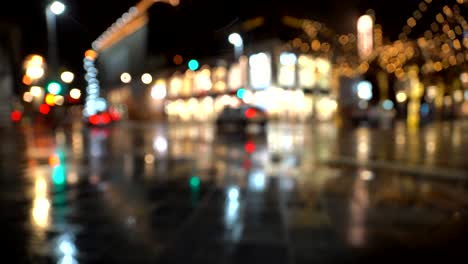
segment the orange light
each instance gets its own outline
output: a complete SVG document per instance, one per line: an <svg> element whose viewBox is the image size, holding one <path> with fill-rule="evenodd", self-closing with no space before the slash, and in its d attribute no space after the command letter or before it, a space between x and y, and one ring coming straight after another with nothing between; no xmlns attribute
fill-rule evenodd
<svg viewBox="0 0 468 264"><path fill-rule="evenodd" d="M256 148L255 144L251 141L249 141L245 144L245 148L244 146L246 152L248 153L252 153L254 152Z"/></svg>
<svg viewBox="0 0 468 264"><path fill-rule="evenodd" d="M85 57L90 60L94 60L96 59L98 54L97 53L96 51L89 49L91 50L87 50L85 53Z"/></svg>
<svg viewBox="0 0 468 264"><path fill-rule="evenodd" d="M45 104L42 104L39 108L40 113L46 115L50 112L50 108L49 105Z"/></svg>
<svg viewBox="0 0 468 264"><path fill-rule="evenodd" d="M60 162L60 157L56 154L54 154L49 157L49 165L53 167L55 167L59 165L60 165L61 161Z"/></svg>
<svg viewBox="0 0 468 264"><path fill-rule="evenodd" d="M47 94L45 98L45 100L46 104L50 106L54 106L55 104L55 96L52 94Z"/></svg>
<svg viewBox="0 0 468 264"><path fill-rule="evenodd" d="M16 110L17 111L13 111L11 114L11 120L14 122L18 122L20 121L22 117L22 113L20 111Z"/></svg>
<svg viewBox="0 0 468 264"><path fill-rule="evenodd" d="M183 63L183 57L180 55L178 54L174 56L173 60L174 64L179 65Z"/></svg>
<svg viewBox="0 0 468 264"><path fill-rule="evenodd" d="M27 85L31 85L32 83L32 81L30 77L26 75L24 75L22 79L23 84Z"/></svg>

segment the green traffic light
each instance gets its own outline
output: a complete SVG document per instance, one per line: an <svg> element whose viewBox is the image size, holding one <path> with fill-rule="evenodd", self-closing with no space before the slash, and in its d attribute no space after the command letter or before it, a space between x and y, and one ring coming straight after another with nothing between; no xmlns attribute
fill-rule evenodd
<svg viewBox="0 0 468 264"><path fill-rule="evenodd" d="M59 165L53 168L52 180L55 185L61 185L65 183L66 181L66 173L64 165Z"/></svg>
<svg viewBox="0 0 468 264"><path fill-rule="evenodd" d="M239 99L243 99L246 91L244 88L241 88L237 90L237 96Z"/></svg>
<svg viewBox="0 0 468 264"><path fill-rule="evenodd" d="M200 186L200 179L196 176L194 176L190 178L190 187L196 189L198 189Z"/></svg>
<svg viewBox="0 0 468 264"><path fill-rule="evenodd" d="M193 71L196 71L199 67L199 62L197 60L193 59L189 61L188 64L188 68Z"/></svg>
<svg viewBox="0 0 468 264"><path fill-rule="evenodd" d="M60 94L60 93L62 90L62 86L57 82L52 82L47 85L47 92L51 94L56 95Z"/></svg>

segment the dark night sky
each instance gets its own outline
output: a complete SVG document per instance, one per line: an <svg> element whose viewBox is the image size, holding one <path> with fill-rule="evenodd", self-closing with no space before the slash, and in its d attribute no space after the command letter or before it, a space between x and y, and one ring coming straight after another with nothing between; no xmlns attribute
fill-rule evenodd
<svg viewBox="0 0 468 264"><path fill-rule="evenodd" d="M376 10L377 23L383 24L384 33L389 33L392 38L396 36L421 0L394 0L390 1L368 0L310 0L306 1L290 0L263 0L259 1L249 0L226 1L216 0L181 0L181 5L174 11L170 11L168 6L162 7L158 14L160 16L161 26L170 31L171 27L170 19L177 13L178 24L196 25L196 27L187 27L188 32L179 32L188 38L186 43L180 43L180 47L190 48L194 53L198 50L203 51L204 43L209 42L210 39L189 42L195 33L192 29L197 28L205 32L204 36L208 36L210 32L216 33L247 18L262 15L276 16L289 15L312 18L326 23L339 32L354 32L355 19L369 8ZM72 69L81 67L82 54L99 35L131 6L139 0L64 0L68 7L66 14L58 19L59 51L62 64ZM34 53L45 54L47 43L46 26L44 14L44 9L48 0L34 0L22 1L16 0L5 3L0 12L0 21L8 21L18 24L22 34L21 49L23 55ZM450 2L455 3L455 0L434 0L434 4L442 4ZM160 41L164 41L163 35Z"/></svg>

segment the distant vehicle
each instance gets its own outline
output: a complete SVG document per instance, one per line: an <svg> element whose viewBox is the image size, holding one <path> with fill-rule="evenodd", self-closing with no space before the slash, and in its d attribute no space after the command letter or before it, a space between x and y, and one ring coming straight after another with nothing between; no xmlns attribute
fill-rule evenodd
<svg viewBox="0 0 468 264"><path fill-rule="evenodd" d="M266 111L258 107L250 105L242 105L239 107L234 108L229 106L225 107L216 120L216 123L218 130L223 131L246 131L247 127L251 125L255 125L263 130L267 122L268 118Z"/></svg>

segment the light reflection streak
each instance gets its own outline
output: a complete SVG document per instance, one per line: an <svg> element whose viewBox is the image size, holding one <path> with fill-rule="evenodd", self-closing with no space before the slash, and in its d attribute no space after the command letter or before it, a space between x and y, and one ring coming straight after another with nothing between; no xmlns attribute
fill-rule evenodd
<svg viewBox="0 0 468 264"><path fill-rule="evenodd" d="M369 158L369 152L370 148L369 143L370 138L369 137L369 132L367 129L363 128L359 128L356 132L357 154L356 152L357 158L358 160L363 161L367 161Z"/></svg>
<svg viewBox="0 0 468 264"><path fill-rule="evenodd" d="M35 182L35 195L33 204L32 215L34 224L41 230L47 228L49 221L50 202L48 198L48 194L47 183L43 177L37 176Z"/></svg>
<svg viewBox="0 0 468 264"><path fill-rule="evenodd" d="M348 239L352 246L359 247L364 246L366 242L366 222L367 212L369 205L369 195L365 178L369 177L368 171L364 170L359 172L358 173L358 177L356 177L353 187L353 192L350 203L350 221L348 231Z"/></svg>
<svg viewBox="0 0 468 264"><path fill-rule="evenodd" d="M56 253L58 259L58 263L63 264L77 264L78 262L76 259L77 251L76 247L74 243L72 235L66 233L61 235L57 241Z"/></svg>
<svg viewBox="0 0 468 264"><path fill-rule="evenodd" d="M226 227L226 235L229 240L237 241L240 239L242 231L242 223L239 222L239 212L240 204L239 200L240 194L238 187L229 187L227 190L227 196L225 208L225 214L224 219Z"/></svg>

